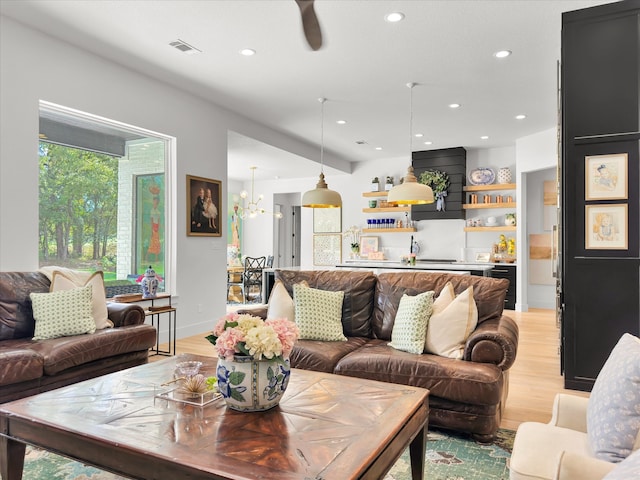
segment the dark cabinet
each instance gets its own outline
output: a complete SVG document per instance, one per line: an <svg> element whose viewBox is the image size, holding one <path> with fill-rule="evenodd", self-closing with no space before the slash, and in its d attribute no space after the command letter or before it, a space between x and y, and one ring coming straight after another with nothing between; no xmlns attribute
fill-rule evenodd
<svg viewBox="0 0 640 480"><path fill-rule="evenodd" d="M562 327L562 362L566 388L589 391L612 348L623 333L640 334L640 157L639 151L640 85L639 77L640 39L640 0L628 0L562 14L562 124L561 203L560 272L558 290L559 316ZM602 156L603 163L609 162L608 156L626 154L625 162L619 165L617 181L626 182L623 195L589 195L586 186L596 174L588 166L591 159ZM593 241L605 212L613 212L615 241Z"/></svg>
<svg viewBox="0 0 640 480"><path fill-rule="evenodd" d="M491 271L491 277L496 278L507 278L510 282L504 306L505 309L515 310L516 296L516 265L508 265L496 265Z"/></svg>

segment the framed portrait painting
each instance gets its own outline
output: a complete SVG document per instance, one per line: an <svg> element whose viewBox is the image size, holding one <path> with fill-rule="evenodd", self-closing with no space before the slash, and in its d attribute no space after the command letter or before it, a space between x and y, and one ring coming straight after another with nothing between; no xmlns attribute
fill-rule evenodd
<svg viewBox="0 0 640 480"><path fill-rule="evenodd" d="M186 182L187 202L187 236L222 236L220 222L220 214L222 207L221 195L222 187L222 182L218 180L204 178L195 176L187 175Z"/></svg>
<svg viewBox="0 0 640 480"><path fill-rule="evenodd" d="M609 200L628 199L627 182L628 153L614 154L590 156L585 156L585 200Z"/></svg>
<svg viewBox="0 0 640 480"><path fill-rule="evenodd" d="M585 249L614 250L628 250L628 206L625 204L613 204L611 205L586 205L585 234Z"/></svg>

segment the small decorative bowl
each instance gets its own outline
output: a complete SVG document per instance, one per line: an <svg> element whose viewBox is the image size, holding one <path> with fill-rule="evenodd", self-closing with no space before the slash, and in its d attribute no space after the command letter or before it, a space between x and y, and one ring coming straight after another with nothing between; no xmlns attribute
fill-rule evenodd
<svg viewBox="0 0 640 480"><path fill-rule="evenodd" d="M202 362L196 361L184 361L176 364L176 372L179 376L186 377L191 377L198 374L199 370L202 365Z"/></svg>

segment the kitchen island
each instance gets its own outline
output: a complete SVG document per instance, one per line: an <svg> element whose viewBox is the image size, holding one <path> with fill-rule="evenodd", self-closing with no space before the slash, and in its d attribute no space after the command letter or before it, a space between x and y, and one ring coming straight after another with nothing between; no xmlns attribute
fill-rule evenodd
<svg viewBox="0 0 640 480"><path fill-rule="evenodd" d="M469 274L481 276L491 276L491 272L493 268L493 264L485 263L470 263L454 261L420 260L413 265L391 260L360 260L348 260L340 264L336 265L336 268L355 269L365 269L374 271L374 273L383 272L387 270L412 270L442 272L454 274Z"/></svg>

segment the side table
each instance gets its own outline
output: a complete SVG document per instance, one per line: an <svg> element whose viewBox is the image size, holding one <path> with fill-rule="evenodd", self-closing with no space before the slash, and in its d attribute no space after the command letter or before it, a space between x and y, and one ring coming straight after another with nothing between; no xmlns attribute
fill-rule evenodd
<svg viewBox="0 0 640 480"><path fill-rule="evenodd" d="M176 325L177 309L172 305L171 294L159 294L153 299L143 299L151 302L151 305L145 311L145 315L151 317L151 322L152 326L156 326L157 336L155 349L151 349L154 355L158 355L171 356L176 354ZM160 319L162 315L168 315L168 350L160 350ZM168 304L165 304L156 306L154 301L163 299L168 300Z"/></svg>
<svg viewBox="0 0 640 480"><path fill-rule="evenodd" d="M113 301L118 301L124 303L148 303L148 305L144 306L145 316L151 318L151 325L156 327L156 347L150 349L151 355L157 355L172 356L176 354L176 334L177 312L176 307L172 305L172 298L171 294L165 293L158 293L155 298L142 299L141 295L134 295L129 298L123 298ZM160 329L161 317L167 314L168 324L168 350L160 350ZM159 306L156 302L160 302Z"/></svg>

